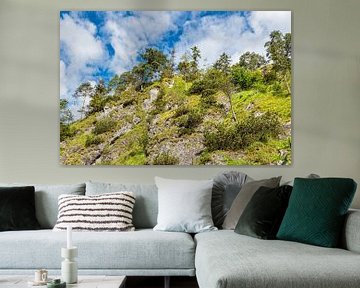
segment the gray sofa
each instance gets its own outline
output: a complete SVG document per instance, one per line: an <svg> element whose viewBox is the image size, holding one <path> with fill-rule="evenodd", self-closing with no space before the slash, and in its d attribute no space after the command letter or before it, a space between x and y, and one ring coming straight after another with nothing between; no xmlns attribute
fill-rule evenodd
<svg viewBox="0 0 360 288"><path fill-rule="evenodd" d="M201 233L193 236L186 233L153 231L157 218L157 190L155 185L136 185L100 183L89 182L81 185L63 185L53 186L35 185L35 202L39 221L44 229L33 231L0 232L0 275L33 273L34 269L47 268L52 275L59 274L61 261L60 248L66 245L66 232L55 232L50 229L55 223L57 212L57 197L63 193L92 195L102 193L120 191L133 191L136 196L133 219L137 231L131 232L73 232L73 242L78 248L79 255L77 259L80 274L132 275L137 276L196 276L200 288L269 287L360 287L360 211L350 211L345 224L343 244L343 249L331 249L291 242L275 240L261 240L237 234L229 230L223 230ZM14 184L0 184L10 186Z"/></svg>

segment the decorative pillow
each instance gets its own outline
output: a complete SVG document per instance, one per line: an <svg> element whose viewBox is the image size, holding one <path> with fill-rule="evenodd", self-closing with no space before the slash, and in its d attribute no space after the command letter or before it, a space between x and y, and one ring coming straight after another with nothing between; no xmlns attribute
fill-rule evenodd
<svg viewBox="0 0 360 288"><path fill-rule="evenodd" d="M71 184L49 185L25 184L18 184L0 183L0 186L9 187L31 186L35 186L35 200L36 216L40 224L42 229L52 229L56 223L58 214L58 197L62 194L85 195L85 184Z"/></svg>
<svg viewBox="0 0 360 288"><path fill-rule="evenodd" d="M225 218L223 225L223 229L234 230L237 223L239 219L245 208L256 191L262 186L272 188L278 187L281 179L281 177L275 177L273 178L260 180L256 181L252 181L245 184L243 186L233 202L230 209Z"/></svg>
<svg viewBox="0 0 360 288"><path fill-rule="evenodd" d="M337 247L339 241L344 220L353 198L356 190L356 182L348 178L323 178L315 179L295 178L294 183L294 187L289 201L289 205L277 234L277 238L283 240L295 241L319 246L330 247Z"/></svg>
<svg viewBox="0 0 360 288"><path fill-rule="evenodd" d="M196 181L194 180L184 180L166 179L158 177L155 177L155 182L158 188L158 200L159 210L157 220L157 224L154 228L154 230L168 231L173 231L193 233L215 230L218 230L213 224L211 213L211 195L213 183L213 180Z"/></svg>
<svg viewBox="0 0 360 288"><path fill-rule="evenodd" d="M236 226L235 231L236 233L263 239L275 239L277 233L286 210L292 189L292 186L285 185L277 188L260 187L253 196L242 214Z"/></svg>
<svg viewBox="0 0 360 288"><path fill-rule="evenodd" d="M130 191L134 193L136 200L134 207L133 214L133 223L136 229L151 228L155 226L157 222L158 208L158 195L157 188L155 184L143 184L121 183L113 183L91 182L86 182L86 195L97 195L106 193L110 193L120 191Z"/></svg>
<svg viewBox="0 0 360 288"><path fill-rule="evenodd" d="M36 218L35 209L35 190L33 186L27 186L25 187L0 187L0 231L25 230L30 230L39 229L40 226Z"/></svg>
<svg viewBox="0 0 360 288"><path fill-rule="evenodd" d="M244 183L253 180L245 174L240 172L234 171L227 171L219 174L214 178L214 184L212 190L212 204L211 202L212 214L213 219L215 227L221 228L224 221L225 217L229 210L233 202L240 190Z"/></svg>
<svg viewBox="0 0 360 288"><path fill-rule="evenodd" d="M115 193L108 193L100 195L90 196L85 196L63 195L59 196L59 210L58 219L54 229L55 231L64 230L70 225L74 231L133 231L134 227L132 221L132 213L135 202L135 198L132 192L117 192Z"/></svg>

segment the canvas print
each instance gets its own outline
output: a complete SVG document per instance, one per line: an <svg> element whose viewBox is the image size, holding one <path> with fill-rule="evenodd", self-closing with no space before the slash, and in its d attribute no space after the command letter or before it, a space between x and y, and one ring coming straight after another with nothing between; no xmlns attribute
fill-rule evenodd
<svg viewBox="0 0 360 288"><path fill-rule="evenodd" d="M292 40L290 11L60 11L60 164L65 165L290 165L292 161L292 122Z"/></svg>

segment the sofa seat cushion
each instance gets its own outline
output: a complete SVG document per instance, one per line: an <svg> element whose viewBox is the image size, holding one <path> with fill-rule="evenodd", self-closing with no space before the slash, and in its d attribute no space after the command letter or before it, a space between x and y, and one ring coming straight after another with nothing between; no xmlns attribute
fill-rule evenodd
<svg viewBox="0 0 360 288"><path fill-rule="evenodd" d="M335 288L358 287L360 280L359 266L360 260L360 254L341 249L319 247L300 243L277 240L263 240L237 234L230 230L213 231L195 235L196 249L195 265L197 278L200 288L251 288L269 287L278 288L300 288L309 287L316 288L320 287Z"/></svg>
<svg viewBox="0 0 360 288"><path fill-rule="evenodd" d="M78 247L78 257L77 259L79 270L86 269L116 269L120 270L133 269L194 269L194 261L195 245L191 236L185 233L152 231L152 229L146 229L130 232L73 232L73 244ZM62 259L60 253L62 247L66 247L66 232L60 232L49 230L32 230L30 231L1 232L0 241L0 269L39 269L39 267L49 269L60 269Z"/></svg>

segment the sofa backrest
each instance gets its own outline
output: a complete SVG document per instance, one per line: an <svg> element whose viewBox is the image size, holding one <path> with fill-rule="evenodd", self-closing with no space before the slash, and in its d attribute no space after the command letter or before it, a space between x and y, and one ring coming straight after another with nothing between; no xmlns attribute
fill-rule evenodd
<svg viewBox="0 0 360 288"><path fill-rule="evenodd" d="M35 202L36 216L41 228L46 229L52 229L55 225L57 220L58 212L58 197L62 194L85 195L85 183L77 184L46 185L31 184L13 183L0 183L0 186L6 187L31 186L35 186Z"/></svg>
<svg viewBox="0 0 360 288"><path fill-rule="evenodd" d="M136 198L135 204L133 212L133 223L136 229L143 228L153 228L157 224L158 204L158 195L157 188L155 184L136 184L116 183L88 182L86 182L86 195L96 195L105 193L125 191L130 191L135 194Z"/></svg>

